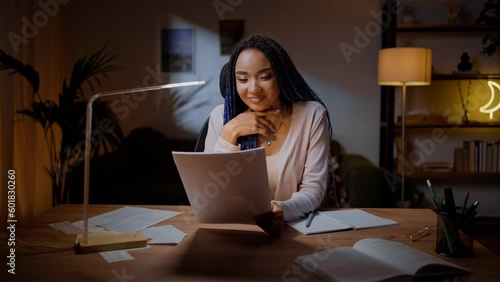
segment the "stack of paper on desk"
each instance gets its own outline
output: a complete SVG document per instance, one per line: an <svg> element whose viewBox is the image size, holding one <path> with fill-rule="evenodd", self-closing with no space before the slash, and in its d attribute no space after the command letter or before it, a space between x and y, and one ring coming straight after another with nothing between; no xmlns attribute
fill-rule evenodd
<svg viewBox="0 0 500 282"><path fill-rule="evenodd" d="M338 231L347 230L363 229L380 227L398 225L397 221L376 216L367 212L357 209L351 209L347 210L327 211L317 211L309 227L305 226L307 218L300 219L293 221L287 222L288 225L304 234L313 234Z"/></svg>

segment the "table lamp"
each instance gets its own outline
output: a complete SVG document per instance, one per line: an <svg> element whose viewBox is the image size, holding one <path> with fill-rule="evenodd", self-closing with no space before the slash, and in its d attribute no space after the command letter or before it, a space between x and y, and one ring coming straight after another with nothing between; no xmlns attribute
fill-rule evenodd
<svg viewBox="0 0 500 282"><path fill-rule="evenodd" d="M162 85L146 87L141 87L130 89L104 92L93 95L89 100L87 105L86 120L85 142L84 161L84 179L83 222L83 234L78 234L76 242L75 251L78 253L88 253L122 249L139 247L143 247L147 245L147 238L140 232L127 233L123 234L105 233L90 237L88 235L88 211L89 191L90 157L91 147L92 107L93 103L99 98L108 96L121 95L142 92L153 91L172 88L200 85L205 84L205 81L192 81L188 82L174 83Z"/></svg>
<svg viewBox="0 0 500 282"><path fill-rule="evenodd" d="M401 107L402 117L401 124L402 128L401 161L401 199L403 205L404 203L404 191L405 173L404 175L405 154L404 150L405 144L405 120L406 86L421 86L430 85L432 72L432 50L427 48L407 47L397 47L395 48L388 48L379 50L378 59L378 81L379 85L388 86L402 86L402 100Z"/></svg>

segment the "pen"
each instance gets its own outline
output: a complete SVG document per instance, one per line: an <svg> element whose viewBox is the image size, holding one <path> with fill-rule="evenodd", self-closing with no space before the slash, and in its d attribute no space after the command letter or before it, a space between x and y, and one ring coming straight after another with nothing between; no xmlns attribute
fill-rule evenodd
<svg viewBox="0 0 500 282"><path fill-rule="evenodd" d="M309 212L308 217L306 221L305 225L306 229L307 227L308 229L311 224L314 217L315 213L316 212L313 211Z"/></svg>
<svg viewBox="0 0 500 282"><path fill-rule="evenodd" d="M437 205L438 211L440 208L440 203L439 198L438 198L434 188L431 183L430 179L427 179L427 183L433 199L434 199L434 203Z"/></svg>
<svg viewBox="0 0 500 282"><path fill-rule="evenodd" d="M466 216L474 216L475 214L475 209L476 211L478 204L479 206L479 201L476 201L466 212Z"/></svg>
<svg viewBox="0 0 500 282"><path fill-rule="evenodd" d="M464 199L461 209L461 215L463 215L465 211L467 203L469 196L469 191L467 191L467 192Z"/></svg>

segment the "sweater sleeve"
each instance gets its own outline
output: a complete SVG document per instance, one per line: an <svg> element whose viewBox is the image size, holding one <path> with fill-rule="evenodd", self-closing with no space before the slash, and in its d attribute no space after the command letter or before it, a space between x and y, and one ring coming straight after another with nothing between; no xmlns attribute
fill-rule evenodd
<svg viewBox="0 0 500 282"><path fill-rule="evenodd" d="M296 191L292 193L291 197L287 200L274 202L280 206L283 210L285 221L293 220L304 216L309 212L314 210L320 206L326 192L328 172L329 144L328 121L325 110L320 112L316 112L309 138L306 154L306 158L302 177ZM288 185L292 185L290 182Z"/></svg>
<svg viewBox="0 0 500 282"><path fill-rule="evenodd" d="M214 153L240 151L240 145L235 145L222 138L220 135L223 127L223 105L218 105L211 113L206 137L205 142L205 152Z"/></svg>

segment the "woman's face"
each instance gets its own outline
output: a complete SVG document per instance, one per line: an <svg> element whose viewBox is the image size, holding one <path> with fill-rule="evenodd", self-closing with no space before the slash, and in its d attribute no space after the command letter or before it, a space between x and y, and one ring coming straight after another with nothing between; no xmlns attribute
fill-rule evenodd
<svg viewBox="0 0 500 282"><path fill-rule="evenodd" d="M279 98L279 85L270 63L263 52L255 49L246 49L240 53L237 59L235 67L236 86L238 94L244 103L250 108L255 111L262 111L268 109L281 109L281 102Z"/></svg>

